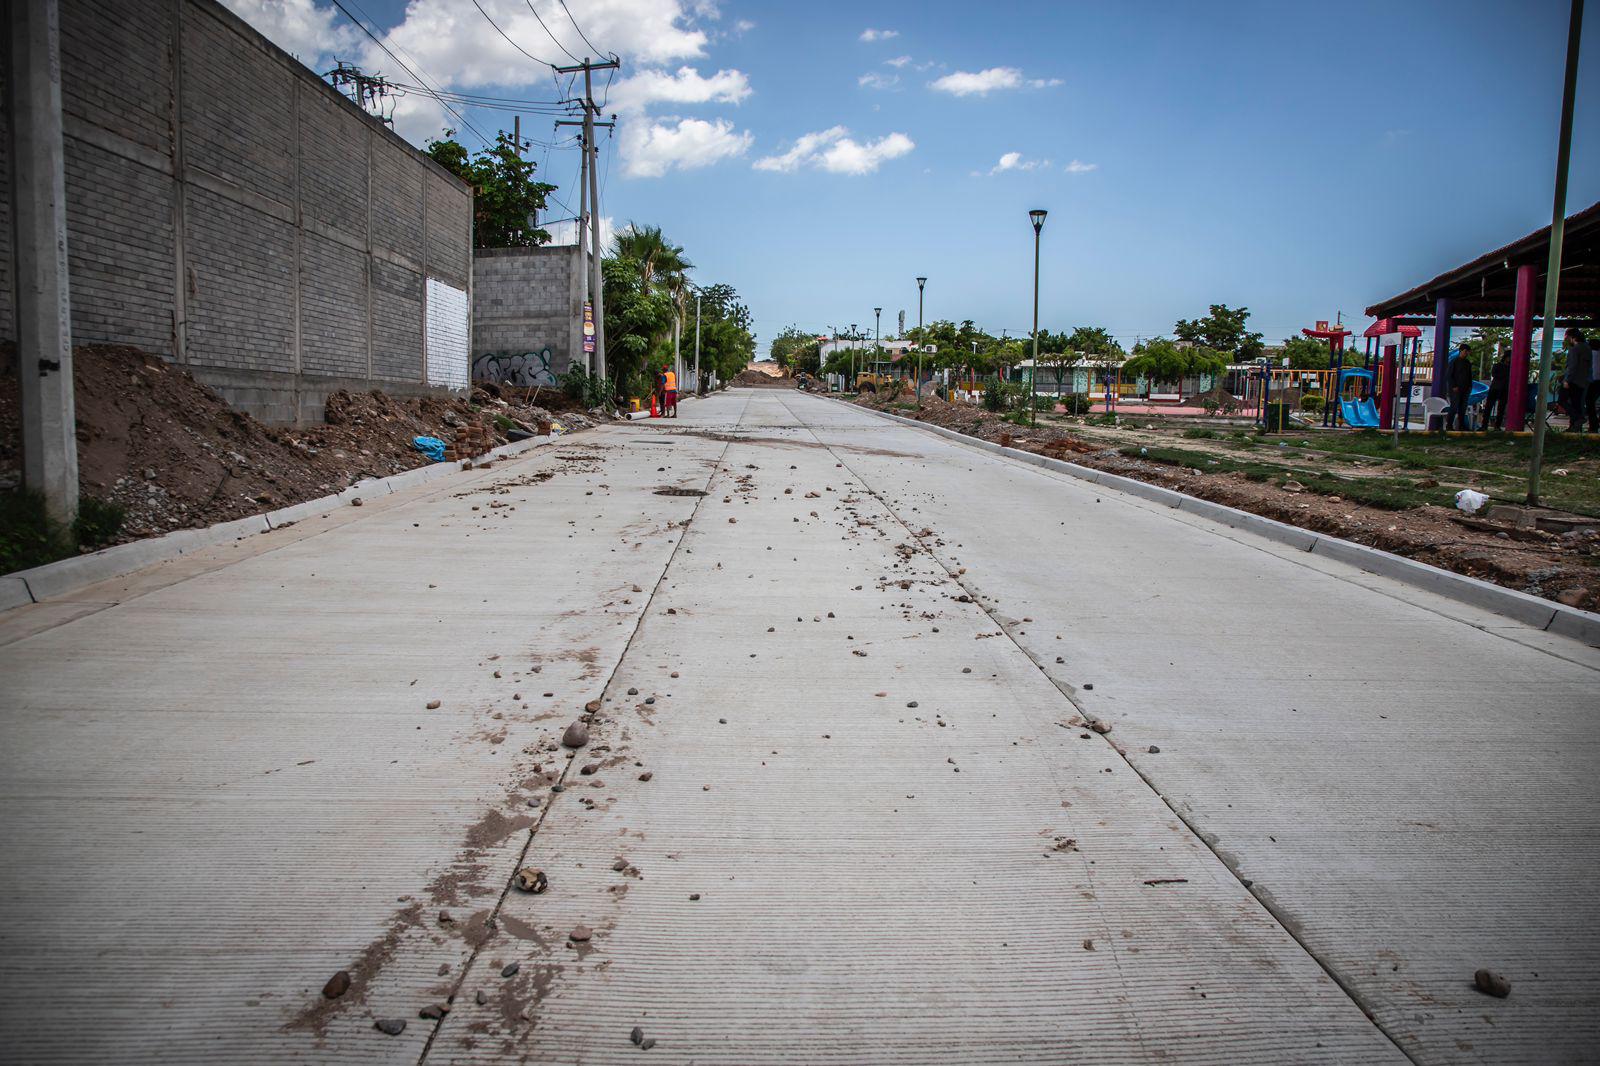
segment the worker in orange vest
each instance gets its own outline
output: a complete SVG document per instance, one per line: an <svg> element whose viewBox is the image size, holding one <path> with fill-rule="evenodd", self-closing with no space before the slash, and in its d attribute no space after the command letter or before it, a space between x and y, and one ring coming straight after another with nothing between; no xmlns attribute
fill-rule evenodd
<svg viewBox="0 0 1600 1066"><path fill-rule="evenodd" d="M662 411L663 417L677 417L677 408L678 394L676 374L670 367L665 367L663 373L663 407Z"/></svg>

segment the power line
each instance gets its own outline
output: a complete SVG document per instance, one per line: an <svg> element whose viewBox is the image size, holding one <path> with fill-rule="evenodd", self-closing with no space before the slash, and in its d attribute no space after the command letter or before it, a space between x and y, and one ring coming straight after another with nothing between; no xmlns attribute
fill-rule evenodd
<svg viewBox="0 0 1600 1066"><path fill-rule="evenodd" d="M548 28L534 6L531 0L524 0L541 27L554 43L574 62L580 62L577 56L572 53Z"/></svg>
<svg viewBox="0 0 1600 1066"><path fill-rule="evenodd" d="M492 18L477 0L472 0L473 4L485 18L507 42L528 58L548 67L554 65L531 54L510 37Z"/></svg>
<svg viewBox="0 0 1600 1066"><path fill-rule="evenodd" d="M580 37L595 53L604 55L609 54L601 50L590 41L580 26L572 15L567 5L566 0L559 0L560 5L579 34Z"/></svg>
<svg viewBox="0 0 1600 1066"><path fill-rule="evenodd" d="M389 48L387 44L362 21L354 16L341 0L332 0L335 7L370 38L392 59L416 81L427 84L426 79L405 63ZM484 144L489 145L491 141L461 113L444 100L437 101Z"/></svg>

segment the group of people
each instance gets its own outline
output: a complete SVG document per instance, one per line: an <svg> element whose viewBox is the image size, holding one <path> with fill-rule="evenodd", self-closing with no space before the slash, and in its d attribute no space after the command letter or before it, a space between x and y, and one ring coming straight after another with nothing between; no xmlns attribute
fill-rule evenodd
<svg viewBox="0 0 1600 1066"><path fill-rule="evenodd" d="M1600 433L1600 352L1596 352L1579 328L1566 329L1563 348L1566 364L1556 397L1561 412L1568 416L1570 432ZM1447 382L1450 407L1446 428L1465 428L1465 417L1473 384L1472 362L1468 346L1464 343L1449 364ZM1508 353L1502 346L1491 369L1483 416L1485 424L1503 430L1510 393L1511 365ZM1533 399L1537 389L1529 389L1528 396Z"/></svg>

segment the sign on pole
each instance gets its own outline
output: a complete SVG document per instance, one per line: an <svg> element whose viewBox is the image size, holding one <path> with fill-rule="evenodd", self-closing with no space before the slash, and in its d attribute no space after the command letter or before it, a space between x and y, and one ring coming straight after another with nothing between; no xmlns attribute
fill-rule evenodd
<svg viewBox="0 0 1600 1066"><path fill-rule="evenodd" d="M596 344L595 337L596 332L592 305L586 302L583 307L583 351L587 354L594 353Z"/></svg>

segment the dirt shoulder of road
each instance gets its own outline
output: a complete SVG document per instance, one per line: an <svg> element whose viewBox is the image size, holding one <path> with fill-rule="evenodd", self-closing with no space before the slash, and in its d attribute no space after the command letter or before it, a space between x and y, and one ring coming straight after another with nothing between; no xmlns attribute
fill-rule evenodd
<svg viewBox="0 0 1600 1066"><path fill-rule="evenodd" d="M1465 518L1452 507L1429 503L1401 509L1365 505L1337 492L1318 491L1339 483L1326 477L1307 476L1306 483L1290 478L1281 484L1246 469L1205 470L1206 465L1230 466L1226 460L1214 460L1194 442L1187 442L1192 464L1175 454L1177 449L1154 449L1155 458L1126 455L1102 436L1042 423L1036 427L1020 426L976 406L924 395L920 409L910 397L881 395L857 398L858 405L904 416L986 440L1147 482L1317 532L1324 533L1579 608L1600 607L1600 532L1558 534ZM1408 485L1439 487L1437 479L1418 478Z"/></svg>
<svg viewBox="0 0 1600 1066"><path fill-rule="evenodd" d="M81 496L120 508L122 528L95 548L241 518L335 493L362 479L389 476L432 461L414 446L415 437L432 436L471 454L508 441L511 432L535 433L539 422L555 419L570 431L594 424L584 413L557 414L528 401L525 390L475 389L471 397L445 396L401 399L379 392L334 392L326 402L326 424L301 427L270 427L237 410L178 366L134 347L90 345L74 349L74 379ZM11 492L21 479L20 415L15 371L0 372L0 492Z"/></svg>

